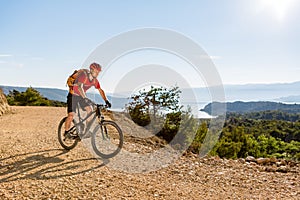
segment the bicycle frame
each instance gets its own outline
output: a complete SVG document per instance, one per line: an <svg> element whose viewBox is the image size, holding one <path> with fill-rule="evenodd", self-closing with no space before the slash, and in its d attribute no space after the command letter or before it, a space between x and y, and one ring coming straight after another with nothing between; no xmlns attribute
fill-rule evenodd
<svg viewBox="0 0 300 200"><path fill-rule="evenodd" d="M92 119L90 124L92 124L96 118L97 116L99 120L99 123L101 123L104 118L101 114L101 107L103 107L103 105L95 104L93 106L97 107L85 117L83 119L80 115L80 108L79 104L77 107L77 111L79 119L79 122L74 123L74 126L70 128L69 132L70 131L73 131L77 126L82 124L83 123L89 118L93 115L95 116Z"/></svg>
<svg viewBox="0 0 300 200"><path fill-rule="evenodd" d="M93 122L96 117L97 116L93 114L97 112L95 110L88 114L85 118L81 118L80 114L79 110L80 111L78 106L78 110L77 108L78 112L79 122L74 125L77 125L84 122L93 115L94 115L93 120Z"/></svg>
<svg viewBox="0 0 300 200"><path fill-rule="evenodd" d="M69 130L69 132L73 132L76 128L76 127L81 125L82 124L89 118L93 115L94 115L93 119L91 121L91 125L95 120L97 116L99 120L99 124L104 118L101 114L101 108L103 105L94 104L92 105L97 107L96 108L84 118L81 118L80 113L80 107L78 103L77 109L77 113L79 120L79 122L74 123L74 127L73 125Z"/></svg>

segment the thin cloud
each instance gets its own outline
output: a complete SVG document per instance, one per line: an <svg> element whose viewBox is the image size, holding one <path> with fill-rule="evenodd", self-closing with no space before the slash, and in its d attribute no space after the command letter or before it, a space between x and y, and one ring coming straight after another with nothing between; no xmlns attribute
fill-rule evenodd
<svg viewBox="0 0 300 200"><path fill-rule="evenodd" d="M8 54L0 54L0 57L12 57L14 55Z"/></svg>
<svg viewBox="0 0 300 200"><path fill-rule="evenodd" d="M1 68L3 66L7 67L22 68L24 67L24 63L19 63L12 61L14 62L1 60L0 61Z"/></svg>

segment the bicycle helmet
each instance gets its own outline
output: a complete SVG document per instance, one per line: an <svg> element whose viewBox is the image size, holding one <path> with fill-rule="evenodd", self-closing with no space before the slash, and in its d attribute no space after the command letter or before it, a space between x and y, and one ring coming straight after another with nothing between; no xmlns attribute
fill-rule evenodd
<svg viewBox="0 0 300 200"><path fill-rule="evenodd" d="M93 70L91 69L98 71L98 72L101 71L101 66L97 63L92 63L90 66L90 70Z"/></svg>

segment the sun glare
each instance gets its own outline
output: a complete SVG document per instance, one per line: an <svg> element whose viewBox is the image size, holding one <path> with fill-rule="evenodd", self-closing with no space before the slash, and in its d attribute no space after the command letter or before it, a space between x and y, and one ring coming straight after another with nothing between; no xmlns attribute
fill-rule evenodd
<svg viewBox="0 0 300 200"><path fill-rule="evenodd" d="M295 2L295 0L260 0L261 9L259 9L263 12L269 13L270 14L280 22L284 20L289 10L293 5Z"/></svg>

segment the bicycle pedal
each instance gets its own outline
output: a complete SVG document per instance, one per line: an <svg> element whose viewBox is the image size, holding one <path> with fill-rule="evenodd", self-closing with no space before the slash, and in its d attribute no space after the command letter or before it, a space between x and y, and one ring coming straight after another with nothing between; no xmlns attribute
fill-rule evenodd
<svg viewBox="0 0 300 200"><path fill-rule="evenodd" d="M71 139L75 139L80 136L77 135L79 134L74 133L76 134L72 133L67 133L63 136L66 138Z"/></svg>

